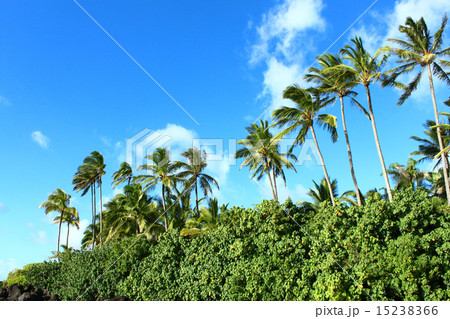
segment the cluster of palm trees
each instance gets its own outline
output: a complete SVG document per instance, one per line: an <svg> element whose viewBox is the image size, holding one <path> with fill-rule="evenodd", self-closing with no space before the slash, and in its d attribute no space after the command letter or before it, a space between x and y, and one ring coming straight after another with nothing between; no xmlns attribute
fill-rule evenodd
<svg viewBox="0 0 450 319"><path fill-rule="evenodd" d="M237 143L243 147L237 150L235 157L244 159L240 168L247 166L257 180L267 177L274 200L278 200L277 178L286 183L285 169L291 169L295 171L293 149L304 143L310 132L323 168L324 179L308 192L314 200L311 208L324 200L334 205L338 196L337 181L330 179L315 131L320 128L328 131L333 142L337 142L337 117L323 113L323 109L339 100L351 176L355 191L346 192L339 198L355 205L363 205L365 199L358 186L345 115L344 102L348 99L367 116L371 125L385 183L386 200L392 201L392 192L389 177L395 182L395 189L428 185L431 193L450 202L450 196L448 152L450 148L450 113L440 113L447 116L447 122L440 123L433 82L434 76L450 85L449 73L445 71L450 66L450 62L442 59L450 55L450 48L442 48L444 32L448 18L444 16L441 26L434 34L430 33L423 18L415 21L409 17L399 29L405 39L388 39L397 47L382 47L373 56L366 49L358 36L336 54L325 54L318 57L318 67L309 68L305 80L314 85L308 88L292 85L284 90L283 97L294 102L294 106L285 106L274 111L272 115L273 124L263 120L246 128L248 136ZM217 181L205 172L207 165L207 154L195 148L190 148L181 154L186 161L172 161L169 150L159 147L154 153L146 157L147 163L137 168L138 174L125 161L113 175L112 187L123 186L123 191L103 206L102 181L106 166L102 155L95 151L85 158L73 177L74 190L83 196L90 193L92 222L86 230L82 242L83 249L126 237L141 236L154 239L159 234L177 228L182 236L198 236L217 227L219 212L227 206L219 207L216 199L210 197L214 188L220 189ZM402 105L417 87L425 70L427 70L435 120L426 122L425 138L411 137L420 143L418 151L414 152L410 156L422 156L418 160L410 159L406 166L395 163L386 168L378 135L371 95L371 85L378 82L382 87L394 86L404 91L397 104ZM54 219L59 225L57 256L59 254L62 223L68 224L66 247L68 249L69 228L79 226L78 210L69 206L71 195L57 188L40 207L45 208L45 213L56 212L60 214ZM438 172L422 172L415 167L421 161L437 159ZM280 153L280 141L289 134L295 134L294 142L287 153ZM407 86L397 81L401 75L412 72L417 68L421 69ZM358 87L364 87L367 102L366 107L356 100ZM392 56L400 66L389 70L383 70ZM282 130L275 136L270 130L276 126ZM201 202L209 198L207 205L200 208ZM443 103L450 106L450 100Z"/></svg>
<svg viewBox="0 0 450 319"><path fill-rule="evenodd" d="M130 165L125 162L121 164L120 169L113 174L112 186L117 187L125 183L124 190L104 205L102 198L102 178L105 173L105 165L103 157L99 152L95 151L85 158L82 164L76 172L72 181L75 191L82 192L81 196L91 193L92 221L85 231L82 241L82 248L88 248L114 240L134 236L144 236L150 239L155 238L159 234L174 229L184 230L182 235L193 236L214 228L217 223L218 209L217 199L210 199L208 207L198 207L202 202L212 194L214 188L220 189L217 181L205 172L207 165L207 155L205 151L201 151L196 148L190 148L181 154L187 161L171 161L169 149L159 148L152 154L147 156L148 163L137 168L142 174L135 175ZM46 209L46 213L53 211L61 213L55 221L73 226L79 226L79 219L77 210L68 206L70 202L70 195L58 189L40 206ZM152 196L150 192L160 186L159 194ZM195 203L191 209L191 196L194 192ZM59 255L60 240L58 235L58 253ZM199 196L200 190L204 197Z"/></svg>
<svg viewBox="0 0 450 319"><path fill-rule="evenodd" d="M70 226L79 228L79 217L77 209L73 207L70 207L70 202L71 196L62 190L58 189L51 193L48 197L47 201L46 201L40 205L40 208L44 208L46 215L56 211L59 215L54 218L54 223L59 225L57 251L55 255L59 257L60 250L60 246L61 228L63 223L67 223L67 230L66 247L70 246L69 245L69 238Z"/></svg>
<svg viewBox="0 0 450 319"><path fill-rule="evenodd" d="M394 86L404 91L397 104L402 105L417 87L426 68L428 75L435 119L430 128L439 147L433 153L434 157L440 157L447 201L450 205L450 195L447 153L449 149L445 143L442 130L450 128L449 124L440 124L434 88L433 75L450 85L449 73L444 70L450 66L450 62L442 59L450 55L450 48L442 48L444 31L447 23L447 16L445 15L439 29L431 35L423 18L416 21L407 17L405 24L399 27L399 31L404 35L405 39L387 39L397 47L383 47L373 55L367 51L360 37L356 37L336 54L325 54L317 57L319 68L311 67L304 79L316 85L307 89L296 85L288 86L283 93L283 98L293 101L295 106L276 109L272 114L273 124L269 125L266 120L246 128L249 134L246 139L239 142L243 147L237 151L236 158L246 158L240 167L247 166L253 173L252 178L256 176L259 180L266 174L270 182L274 199L277 200L275 176L284 176L283 168L293 168L293 164L288 160L295 159L291 152L295 146L303 144L308 133L311 132L323 169L330 200L334 206L336 196L322 156L314 127L326 129L330 134L333 142L337 142L337 120L335 116L321 112L325 107L331 105L338 98L340 102L342 121L346 143L351 176L353 181L356 200L358 205L363 205L363 197L359 189L355 174L352 153L346 123L344 108L344 98L350 99L370 120L384 180L388 200L392 202L392 191L388 175L393 173L393 166L389 172L386 167L378 135L370 89L372 84L379 83L382 87ZM287 154L280 154L278 146L282 138L289 134L295 134L294 143ZM399 76L413 71L417 68L421 69L407 86L398 81ZM354 90L359 86L363 86L367 100L366 108L354 98L358 95ZM394 56L399 67L389 70L383 70L387 63ZM269 131L271 127L279 127L283 130L274 137Z"/></svg>

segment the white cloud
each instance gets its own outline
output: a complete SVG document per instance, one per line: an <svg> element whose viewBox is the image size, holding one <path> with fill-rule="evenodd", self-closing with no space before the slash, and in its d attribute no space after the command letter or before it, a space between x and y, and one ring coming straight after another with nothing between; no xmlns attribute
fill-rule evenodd
<svg viewBox="0 0 450 319"><path fill-rule="evenodd" d="M276 6L262 17L262 22L260 26L256 28L258 36L258 40L251 48L251 52L249 62L251 66L261 62L265 63L264 79L262 84L263 88L258 98L269 97L268 103L272 106L270 110L265 113L266 117L270 115L273 109L287 103L281 99L282 93L286 87L297 82L306 68L303 64L303 55L306 53L304 48L312 48L313 45L304 45L308 42L312 44L313 39L306 37L305 31L318 31L323 30L325 26L325 22L321 15L321 11L323 7L322 1L306 0L287 0ZM298 50L301 43L303 50Z"/></svg>
<svg viewBox="0 0 450 319"><path fill-rule="evenodd" d="M8 211L8 207L3 203L0 202L0 213L4 213Z"/></svg>
<svg viewBox="0 0 450 319"><path fill-rule="evenodd" d="M251 52L250 63L256 63L262 60L269 60L274 54L280 54L289 59L291 59L297 55L297 49L294 45L299 36L305 31L309 29L323 29L325 23L323 19L320 15L323 5L321 0L288 0L276 6L262 17L262 24L257 29L259 40L252 48Z"/></svg>
<svg viewBox="0 0 450 319"><path fill-rule="evenodd" d="M40 245L46 245L49 241L47 235L48 234L44 231L37 231L39 232L32 233L31 236L33 243Z"/></svg>
<svg viewBox="0 0 450 319"><path fill-rule="evenodd" d="M296 82L300 74L300 66L296 64L287 65L273 57L267 62L267 69L264 73L264 88L261 96L269 95L274 108L281 106L281 101L280 97L285 88L292 84ZM282 102L286 104L285 101Z"/></svg>
<svg viewBox="0 0 450 319"><path fill-rule="evenodd" d="M50 141L51 140L39 131L34 131L31 135L31 136L33 140L34 141L43 148L48 148L48 145Z"/></svg>
<svg viewBox="0 0 450 319"><path fill-rule="evenodd" d="M447 0L402 0L396 2L395 8L392 14L387 18L389 28L386 38L395 38L399 36L398 26L403 25L407 17L410 17L416 20L422 17L424 18L427 24L428 28L434 32L440 26L444 13L450 11L450 2Z"/></svg>
<svg viewBox="0 0 450 319"><path fill-rule="evenodd" d="M6 279L9 272L18 267L16 260L13 258L8 258L6 259L0 259L0 280L4 280Z"/></svg>

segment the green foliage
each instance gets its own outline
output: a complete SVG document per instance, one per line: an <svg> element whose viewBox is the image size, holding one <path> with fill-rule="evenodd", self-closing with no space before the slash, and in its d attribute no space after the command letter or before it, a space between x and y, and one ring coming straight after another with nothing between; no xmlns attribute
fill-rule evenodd
<svg viewBox="0 0 450 319"><path fill-rule="evenodd" d="M127 240L109 247L100 247L95 250L69 254L59 263L46 263L33 266L33 275L23 272L31 283L40 283L43 273L48 272L44 285L68 300L75 299L98 278L96 284L86 292L81 299L92 300L124 295L135 300L450 300L450 262L447 257L450 249L450 225L448 208L427 195L426 191L420 188L394 192L394 203L389 203L376 194L368 197L364 206L350 206L339 200L334 207L326 202L318 204L316 211L297 206L289 200L283 205L273 201L264 201L253 209L234 207L221 212L218 227L195 238L182 237L175 229L163 234L156 245L142 239L119 259L131 242ZM105 275L100 276L116 259L117 261Z"/></svg>
<svg viewBox="0 0 450 319"><path fill-rule="evenodd" d="M53 293L59 294L63 300L98 300L111 298L117 296L117 287L129 274L132 265L136 264L145 257L146 257L150 248L154 243L144 239L131 239L115 243L110 246L104 246L98 247L93 251L76 251L68 254L64 254L60 262L45 262L40 264L36 264L28 270L24 269L23 273L28 282L37 288L47 289Z"/></svg>

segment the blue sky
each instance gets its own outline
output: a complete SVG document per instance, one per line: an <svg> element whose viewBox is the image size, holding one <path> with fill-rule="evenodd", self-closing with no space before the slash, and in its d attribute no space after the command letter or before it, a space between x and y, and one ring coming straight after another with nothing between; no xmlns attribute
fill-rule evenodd
<svg viewBox="0 0 450 319"><path fill-rule="evenodd" d="M215 194L223 204L250 206L269 196L249 178L248 170L228 160L236 140L245 138L245 128L269 109L261 118L267 119L274 108L289 103L278 98L284 88L297 80L319 55L341 36L329 51L334 53L356 35L362 36L368 48L377 49L388 37L398 37L397 27L408 15L418 19L422 14L433 31L450 7L449 1L408 0L394 1L380 0L344 34L343 33L374 1L285 0L281 1L122 1L78 0L79 4L163 87L165 92L73 1L36 1L17 0L1 2L0 7L0 145L2 152L0 159L0 280L5 278L10 269L46 259L55 248L58 227L51 224L52 217L45 216L39 206L55 188L62 188L73 195L72 203L80 211L83 227L88 225L90 199L73 192L71 182L74 173L85 157L95 149L103 154L107 165L104 183L104 202L121 190L110 188L112 174L126 158L126 141L146 128L171 137L172 153L176 154L188 148L195 139L213 154L219 148L204 145L223 140L223 160L210 160L209 171L220 182L221 190ZM409 155L418 145L408 137L422 134L424 121L433 118L428 85L425 81L416 93L401 107L395 106L399 93L391 89L383 89L373 86L373 103L382 147L387 165L393 162L406 163ZM384 185L369 120L348 104L346 115L358 181L363 192ZM339 125L340 140L334 145L326 133L318 132L318 138L330 176L338 179L340 192L352 189L342 129ZM295 201L308 199L306 191L323 176L322 168L312 161L297 167L297 174L289 173L287 187L280 187L280 198L292 197ZM448 98L448 89L442 84L436 84L438 102ZM82 235L83 229L71 232L71 244L77 248ZM340 120L339 107L333 106L326 110ZM166 93L170 94L190 115L185 113ZM361 94L357 99L365 105L365 96Z"/></svg>

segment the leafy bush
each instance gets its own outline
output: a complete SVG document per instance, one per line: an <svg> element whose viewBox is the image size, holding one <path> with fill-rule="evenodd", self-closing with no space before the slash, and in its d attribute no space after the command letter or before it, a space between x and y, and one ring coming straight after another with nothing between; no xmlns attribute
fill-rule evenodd
<svg viewBox="0 0 450 319"><path fill-rule="evenodd" d="M136 264L146 256L153 243L144 239L129 239L107 246L98 247L93 251L80 251L64 254L60 262L45 262L34 266L24 272L27 282L38 288L47 289L53 293L59 294L63 300L98 300L111 298L117 296L117 287L129 274L132 265Z"/></svg>
<svg viewBox="0 0 450 319"><path fill-rule="evenodd" d="M315 211L297 206L289 200L283 205L270 201L264 201L253 209L235 207L220 214L218 229L194 238L184 238L174 231L162 235L156 245L141 238L128 252L129 240L88 251L69 254L59 263L44 263L35 265L20 273L30 282L59 294L66 300L80 299L91 300L110 298L122 294L134 300L450 300L450 261L447 257L450 249L450 216L447 206L441 207L422 190L409 190L394 193L394 203L383 201L377 194L367 200L364 207L349 206L339 202L334 207L326 203L321 204Z"/></svg>

